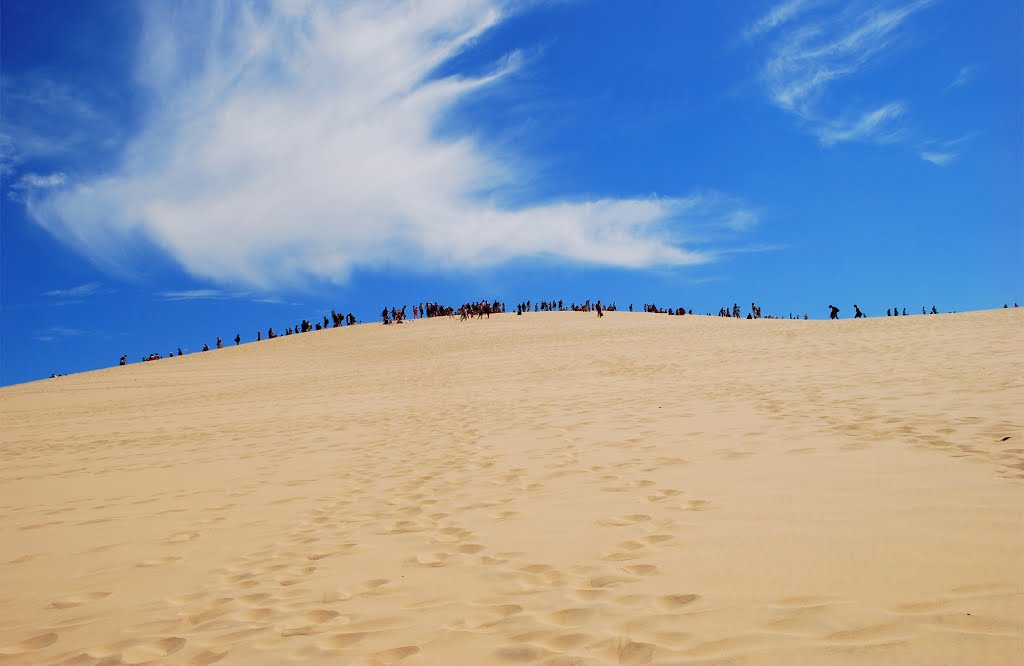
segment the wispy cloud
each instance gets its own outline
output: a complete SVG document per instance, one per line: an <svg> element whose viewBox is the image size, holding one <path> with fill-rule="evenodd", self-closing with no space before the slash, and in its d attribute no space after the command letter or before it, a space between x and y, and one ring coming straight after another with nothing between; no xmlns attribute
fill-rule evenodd
<svg viewBox="0 0 1024 666"><path fill-rule="evenodd" d="M752 39L772 31L782 25L794 19L803 12L817 4L821 4L821 0L788 0L775 6L767 13L747 28L744 32L746 39Z"/></svg>
<svg viewBox="0 0 1024 666"><path fill-rule="evenodd" d="M99 293L103 290L100 282L90 282L65 289L55 289L44 292L44 295L53 298L70 298L83 297Z"/></svg>
<svg viewBox="0 0 1024 666"><path fill-rule="evenodd" d="M946 166L953 162L959 155L959 146L971 140L977 135L977 132L969 132L959 137L949 140L934 140L927 142L918 154L920 158L938 166Z"/></svg>
<svg viewBox="0 0 1024 666"><path fill-rule="evenodd" d="M952 152L940 152L922 151L918 155L924 160L939 166L945 166L952 162L957 156L957 154Z"/></svg>
<svg viewBox="0 0 1024 666"><path fill-rule="evenodd" d="M161 299L168 301L197 300L228 298L228 294L216 289L191 289L193 290L171 291L161 292Z"/></svg>
<svg viewBox="0 0 1024 666"><path fill-rule="evenodd" d="M769 52L761 72L772 104L795 115L826 146L852 141L890 142L899 136L898 120L906 113L906 103L894 99L865 109L836 108L828 103L836 96L826 94L844 80L882 59L898 39L907 20L933 0L920 0L896 5L876 5L858 12L833 3L807 20L797 22L779 33L769 45ZM803 3L786 2L776 7L756 24L774 27L796 16L804 7Z"/></svg>
<svg viewBox="0 0 1024 666"><path fill-rule="evenodd" d="M62 326L51 326L37 332L34 337L37 341L46 342L53 342L64 338L81 336L88 334L88 331Z"/></svg>
<svg viewBox="0 0 1024 666"><path fill-rule="evenodd" d="M94 146L104 140L113 130L106 117L97 111L96 105L85 97L70 83L55 80L47 71L37 71L16 76L5 73L0 79L0 86L3 90L4 128L0 136L0 174L7 175L13 173L22 163L41 158L49 159L68 156L76 150Z"/></svg>
<svg viewBox="0 0 1024 666"><path fill-rule="evenodd" d="M714 253L684 244L694 205L703 195L580 199L575 193L514 208L501 204L502 189L522 191L532 176L515 153L483 145L469 133L446 125L456 104L479 91L524 74L522 59L513 52L493 63L489 71L438 76L438 69L507 18L508 4L497 0L434 0L430 2L357 0L349 3L272 3L268 7L204 2L191 14L162 3L143 3L144 18L137 75L153 104L138 136L127 146L119 170L28 196L28 210L46 228L102 265L117 266L125 257L124 247L142 240L165 251L197 278L264 289L293 286L311 278L342 281L356 268L440 271L491 265L522 257L540 257L625 267L697 264L714 260ZM730 206L717 206L726 227L749 228L756 213L730 198Z"/></svg>
<svg viewBox="0 0 1024 666"><path fill-rule="evenodd" d="M894 121L905 113L905 105L900 102L893 102L876 109L865 112L853 119L831 119L823 121L814 131L823 145L830 146L840 142L867 140L869 139L879 143L888 143L898 140L901 134L900 130L894 127Z"/></svg>
<svg viewBox="0 0 1024 666"><path fill-rule="evenodd" d="M952 89L964 86L970 81L973 76L976 67L972 66L964 66L959 71L957 75L951 83L947 87L947 89Z"/></svg>
<svg viewBox="0 0 1024 666"><path fill-rule="evenodd" d="M22 175L13 183L9 185L8 198L14 201L24 202L27 192L35 190L42 190L63 186L67 179L63 172L59 172L43 175L31 172Z"/></svg>

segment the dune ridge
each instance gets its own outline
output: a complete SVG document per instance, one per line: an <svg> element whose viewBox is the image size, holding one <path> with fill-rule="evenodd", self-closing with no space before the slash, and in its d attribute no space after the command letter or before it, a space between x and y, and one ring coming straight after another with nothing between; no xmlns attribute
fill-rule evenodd
<svg viewBox="0 0 1024 666"><path fill-rule="evenodd" d="M1024 661L1024 318L1019 309L956 314L839 321L744 320L635 313L494 315L485 321L420 320L396 327L362 324L0 389L0 664L281 663L425 664L934 663L1008 664Z"/></svg>

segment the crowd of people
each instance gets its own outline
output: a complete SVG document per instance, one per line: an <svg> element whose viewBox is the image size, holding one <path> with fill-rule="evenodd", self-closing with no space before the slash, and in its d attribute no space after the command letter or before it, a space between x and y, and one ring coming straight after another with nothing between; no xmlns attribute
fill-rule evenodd
<svg viewBox="0 0 1024 666"><path fill-rule="evenodd" d="M454 318L457 314L462 322L468 319L489 319L491 314L506 313L506 304L497 300L483 300L465 303L457 308L433 302L413 304L411 310L413 320L440 317ZM593 301L589 299L581 303L566 303L562 300L526 301L517 304L515 310L518 316L533 312L596 312L598 318L603 317L605 312L614 312L618 309L615 303L604 305L601 300ZM353 313L342 314L332 310L329 317L325 315L322 320L311 321L303 320L293 326L287 326L283 334L276 333L272 327L268 329L266 339L273 339L278 337L355 325L359 323ZM721 307L716 316L739 319L778 319L783 318L763 314L760 306L752 302L745 318L738 303L731 306ZM385 307L381 313L382 323L386 325L401 324L406 321L408 306L404 305L400 307ZM643 304L643 312L678 316L694 314L693 310L682 307L667 308L652 304ZM176 354L172 351L165 357L155 352L143 357L142 362L153 361L183 355L183 349L179 347ZM886 316L908 316L907 308L887 308ZM840 308L829 304L829 319L839 319ZM854 319L867 317L858 305L854 303ZM802 315L789 313L789 320L809 319L807 312ZM933 305L929 311L925 306L921 310L922 315L940 313ZM233 339L236 346L241 344L241 334L237 332ZM119 365L128 365L127 355L121 355ZM216 349L223 349L222 338L216 337ZM256 342L263 341L263 331L257 331ZM209 344L203 344L202 352L210 351ZM634 306L630 304L627 311L634 312ZM52 377L58 377L63 375L53 373Z"/></svg>

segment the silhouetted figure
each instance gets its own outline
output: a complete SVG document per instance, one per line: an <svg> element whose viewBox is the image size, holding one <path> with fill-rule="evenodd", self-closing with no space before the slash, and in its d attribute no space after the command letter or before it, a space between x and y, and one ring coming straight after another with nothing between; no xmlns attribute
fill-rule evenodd
<svg viewBox="0 0 1024 666"><path fill-rule="evenodd" d="M898 317L899 315L899 310L898 308L894 308L893 311L894 314L892 315Z"/></svg>
<svg viewBox="0 0 1024 666"><path fill-rule="evenodd" d="M178 356L184 355L183 354L182 350L179 346L178 351Z"/></svg>
<svg viewBox="0 0 1024 666"><path fill-rule="evenodd" d="M203 349L204 352L209 351L209 347L208 344L204 344Z"/></svg>
<svg viewBox="0 0 1024 666"><path fill-rule="evenodd" d="M223 347L222 340L218 335L217 339L217 343L216 344L218 349L222 349Z"/></svg>
<svg viewBox="0 0 1024 666"><path fill-rule="evenodd" d="M931 314L938 314L938 312L935 306L933 306L931 310Z"/></svg>
<svg viewBox="0 0 1024 666"><path fill-rule="evenodd" d="M234 340L237 347L240 343L240 333L236 333L236 336Z"/></svg>
<svg viewBox="0 0 1024 666"><path fill-rule="evenodd" d="M892 312L891 308L889 309L887 309L887 317L891 317L892 316Z"/></svg>
<svg viewBox="0 0 1024 666"><path fill-rule="evenodd" d="M383 323L384 325L388 325L390 322L388 308L384 307L381 314Z"/></svg>
<svg viewBox="0 0 1024 666"><path fill-rule="evenodd" d="M127 364L126 355L123 355L120 359L120 365L123 366Z"/></svg>
<svg viewBox="0 0 1024 666"><path fill-rule="evenodd" d="M858 304L854 304L855 312L855 318L863 318L864 316L863 312L861 311L857 305Z"/></svg>
<svg viewBox="0 0 1024 666"><path fill-rule="evenodd" d="M829 304L830 314L830 319L833 320L838 319L839 308Z"/></svg>
<svg viewBox="0 0 1024 666"><path fill-rule="evenodd" d="M268 339L273 339L277 337L272 328L268 329Z"/></svg>
<svg viewBox="0 0 1024 666"><path fill-rule="evenodd" d="M596 309L598 317L598 318L602 318L604 316L602 304L600 300L598 300L596 304Z"/></svg>
<svg viewBox="0 0 1024 666"><path fill-rule="evenodd" d="M261 341L261 333L262 332L258 331L257 336L257 341Z"/></svg>
<svg viewBox="0 0 1024 666"><path fill-rule="evenodd" d="M903 308L902 316L907 316L906 308Z"/></svg>

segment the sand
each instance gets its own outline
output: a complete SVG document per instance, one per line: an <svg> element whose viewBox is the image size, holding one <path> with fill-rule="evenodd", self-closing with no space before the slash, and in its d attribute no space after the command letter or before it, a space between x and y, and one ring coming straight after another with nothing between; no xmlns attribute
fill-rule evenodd
<svg viewBox="0 0 1024 666"><path fill-rule="evenodd" d="M782 664L1007 664L1024 662L1024 309L963 314L810 322L630 314L541 313L462 323L447 319L335 329L0 389L0 663L463 664L777 663Z"/></svg>

